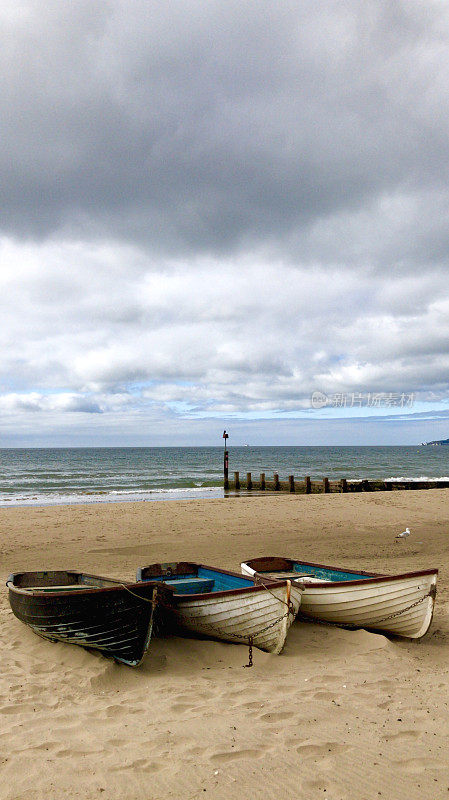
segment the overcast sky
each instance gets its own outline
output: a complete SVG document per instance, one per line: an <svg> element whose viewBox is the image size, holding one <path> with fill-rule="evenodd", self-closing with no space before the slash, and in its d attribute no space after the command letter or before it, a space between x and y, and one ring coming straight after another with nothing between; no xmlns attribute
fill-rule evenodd
<svg viewBox="0 0 449 800"><path fill-rule="evenodd" d="M2 0L0 7L0 283L0 445L220 444L223 426L231 431L230 443L303 444L406 444L449 435L449 5L444 0L197 0L70 0Z"/></svg>

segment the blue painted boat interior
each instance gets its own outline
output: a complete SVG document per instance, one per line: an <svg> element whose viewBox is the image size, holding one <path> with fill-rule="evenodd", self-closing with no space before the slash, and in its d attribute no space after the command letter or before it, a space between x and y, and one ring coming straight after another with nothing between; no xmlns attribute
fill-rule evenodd
<svg viewBox="0 0 449 800"><path fill-rule="evenodd" d="M173 575L168 578L165 576L151 576L150 580L155 581L162 581L168 586L173 589L175 594L191 594L216 592L239 588L242 588L255 585L253 581L243 576L236 576L209 569L198 567L198 569L190 574L177 575Z"/></svg>
<svg viewBox="0 0 449 800"><path fill-rule="evenodd" d="M294 562L293 571L303 574L307 574L316 578L334 582L338 582L365 579L369 578L370 576L353 572L349 572L328 568L312 566L298 562Z"/></svg>

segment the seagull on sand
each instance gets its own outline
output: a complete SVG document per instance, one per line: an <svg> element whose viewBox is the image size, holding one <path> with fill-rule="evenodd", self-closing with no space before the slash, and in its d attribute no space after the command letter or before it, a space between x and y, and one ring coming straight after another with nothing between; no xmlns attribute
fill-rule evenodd
<svg viewBox="0 0 449 800"><path fill-rule="evenodd" d="M405 531L404 531L400 533L395 537L396 539L396 540L404 538L407 538L411 533L408 527L406 527Z"/></svg>

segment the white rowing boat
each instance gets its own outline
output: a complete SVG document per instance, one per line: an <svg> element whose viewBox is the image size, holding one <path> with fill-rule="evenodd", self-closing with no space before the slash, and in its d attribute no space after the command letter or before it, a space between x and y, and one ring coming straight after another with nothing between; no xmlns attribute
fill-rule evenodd
<svg viewBox="0 0 449 800"><path fill-rule="evenodd" d="M167 564L154 564L137 570L137 581L155 581L154 574L171 589L169 613L178 630L236 643L250 643L262 650L277 654L282 651L289 627L297 615L301 601L301 588L288 579L270 580L268 587L236 573L187 562L179 562Z"/></svg>
<svg viewBox="0 0 449 800"><path fill-rule="evenodd" d="M346 569L276 557L264 557L241 563L242 573L267 583L269 579L289 578L302 589L301 606L301 615L319 621L359 628L373 629L408 638L420 638L427 632L432 620L436 590L438 570L434 569L389 576Z"/></svg>

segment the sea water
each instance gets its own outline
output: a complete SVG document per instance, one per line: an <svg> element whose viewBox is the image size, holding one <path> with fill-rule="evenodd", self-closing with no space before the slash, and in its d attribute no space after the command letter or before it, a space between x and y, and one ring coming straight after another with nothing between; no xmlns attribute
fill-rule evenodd
<svg viewBox="0 0 449 800"><path fill-rule="evenodd" d="M0 449L0 506L176 499L223 496L223 449L219 447L181 447L143 448L90 448ZM292 473L299 479L308 474L312 479L331 478L397 480L449 480L449 446L431 447L416 446L398 447L246 447L229 447L229 476L237 469L243 478L250 471L255 479L264 471L268 479L276 471L282 480Z"/></svg>

